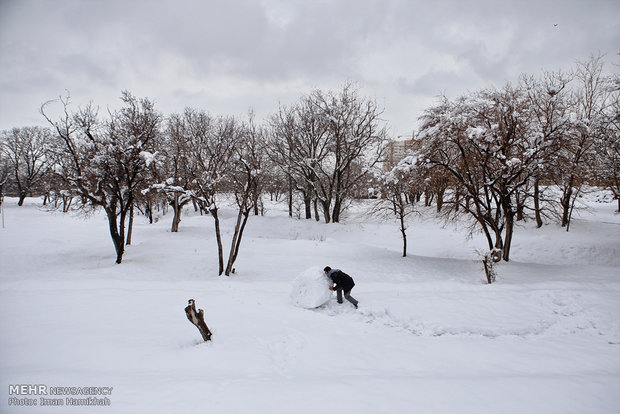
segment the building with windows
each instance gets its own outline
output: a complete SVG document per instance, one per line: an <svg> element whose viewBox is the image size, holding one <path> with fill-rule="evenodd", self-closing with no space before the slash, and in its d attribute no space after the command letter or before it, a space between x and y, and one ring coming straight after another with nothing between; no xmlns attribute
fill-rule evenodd
<svg viewBox="0 0 620 414"><path fill-rule="evenodd" d="M400 136L389 142L387 147L384 168L386 170L390 169L412 152L419 150L421 147L422 141L411 137L406 137Z"/></svg>

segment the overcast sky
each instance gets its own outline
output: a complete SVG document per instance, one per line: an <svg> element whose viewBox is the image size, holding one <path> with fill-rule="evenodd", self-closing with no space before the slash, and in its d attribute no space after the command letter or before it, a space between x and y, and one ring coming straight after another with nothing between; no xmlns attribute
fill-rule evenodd
<svg viewBox="0 0 620 414"><path fill-rule="evenodd" d="M42 102L70 92L75 105L91 101L104 109L119 107L122 89L153 100L164 114L182 111L187 105L214 113L244 116L253 107L259 119L277 111L279 103L288 105L313 89L338 89L347 79L358 83L363 94L374 98L382 105L393 136L411 134L423 109L433 104L441 92L452 98L472 90L516 80L521 73L537 73L542 69L570 69L577 60L586 60L592 53L606 53L607 71L619 70L611 64L620 62L620 0L555 1L535 0L490 1L390 0L321 1L305 0L219 1L51 0L0 0L0 130L20 126L44 124L38 110Z"/></svg>

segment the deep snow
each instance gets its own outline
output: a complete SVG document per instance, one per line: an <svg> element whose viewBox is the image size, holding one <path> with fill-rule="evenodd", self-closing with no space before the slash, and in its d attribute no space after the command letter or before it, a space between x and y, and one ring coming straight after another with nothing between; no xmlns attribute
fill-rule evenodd
<svg viewBox="0 0 620 414"><path fill-rule="evenodd" d="M326 413L616 413L620 410L620 219L612 203L601 203L587 199L592 209L574 220L569 234L552 223L536 230L530 222L519 226L515 234L512 261L498 266L498 282L487 286L477 252L485 243L478 235L468 240L463 229L444 228L430 219L415 218L409 226L409 258L400 257L401 241L396 223L381 223L366 216L364 207L356 204L343 224L326 224L288 218L280 206L273 205L264 217L250 217L233 277L218 277L212 219L185 211L179 233L169 233L171 214L151 226L140 218L122 264L114 264L115 254L102 213L86 217L44 211L35 198L19 209L14 199L5 200L5 228L0 230L0 412L15 413ZM295 278L312 268L339 267L356 279L353 295L360 301L360 310L331 301L318 309L302 309L290 300ZM50 387L113 387L110 407L9 407L9 384L44 384ZM212 343L201 343L199 331L188 322L183 311L189 298L195 299L214 335ZM223 227L229 240L234 212L223 209Z"/></svg>

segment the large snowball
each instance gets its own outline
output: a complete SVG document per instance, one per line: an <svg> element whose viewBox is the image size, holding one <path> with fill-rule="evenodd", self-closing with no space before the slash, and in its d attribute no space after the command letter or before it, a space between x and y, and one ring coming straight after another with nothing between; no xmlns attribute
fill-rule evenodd
<svg viewBox="0 0 620 414"><path fill-rule="evenodd" d="M296 306L309 309L318 307L328 302L332 295L329 289L330 284L321 267L316 266L308 269L301 273L293 280L291 294L291 301Z"/></svg>

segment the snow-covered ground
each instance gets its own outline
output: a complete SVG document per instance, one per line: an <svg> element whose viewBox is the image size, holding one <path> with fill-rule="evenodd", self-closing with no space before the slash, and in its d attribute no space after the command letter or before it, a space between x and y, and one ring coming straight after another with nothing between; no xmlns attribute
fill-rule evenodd
<svg viewBox="0 0 620 414"><path fill-rule="evenodd" d="M179 233L169 233L171 214L152 225L139 218L122 264L118 266L103 214L86 217L43 211L35 198L19 209L14 198L5 200L5 228L0 228L0 412L5 413L430 413L620 413L620 219L612 204L592 201L592 210L573 220L570 234L552 223L536 230L531 222L519 226L515 235L511 262L498 265L498 282L487 286L476 249L484 249L485 243L479 236L468 240L463 229L445 228L430 219L414 218L409 229L409 257L400 258L401 240L395 223L382 223L368 217L361 206L355 206L341 225L289 219L281 206L271 205L265 217L250 217L233 277L218 277L212 218L191 214L183 217ZM356 279L353 295L361 302L359 310L332 302L318 309L303 309L290 300L294 281L300 274L325 265L342 269ZM10 384L41 384L50 387L112 387L108 406L29 407L9 405L11 397L39 399L39 395L16 395ZM202 343L198 330L187 321L183 308L194 297L214 335L211 343ZM234 212L223 209L223 227L229 240Z"/></svg>

